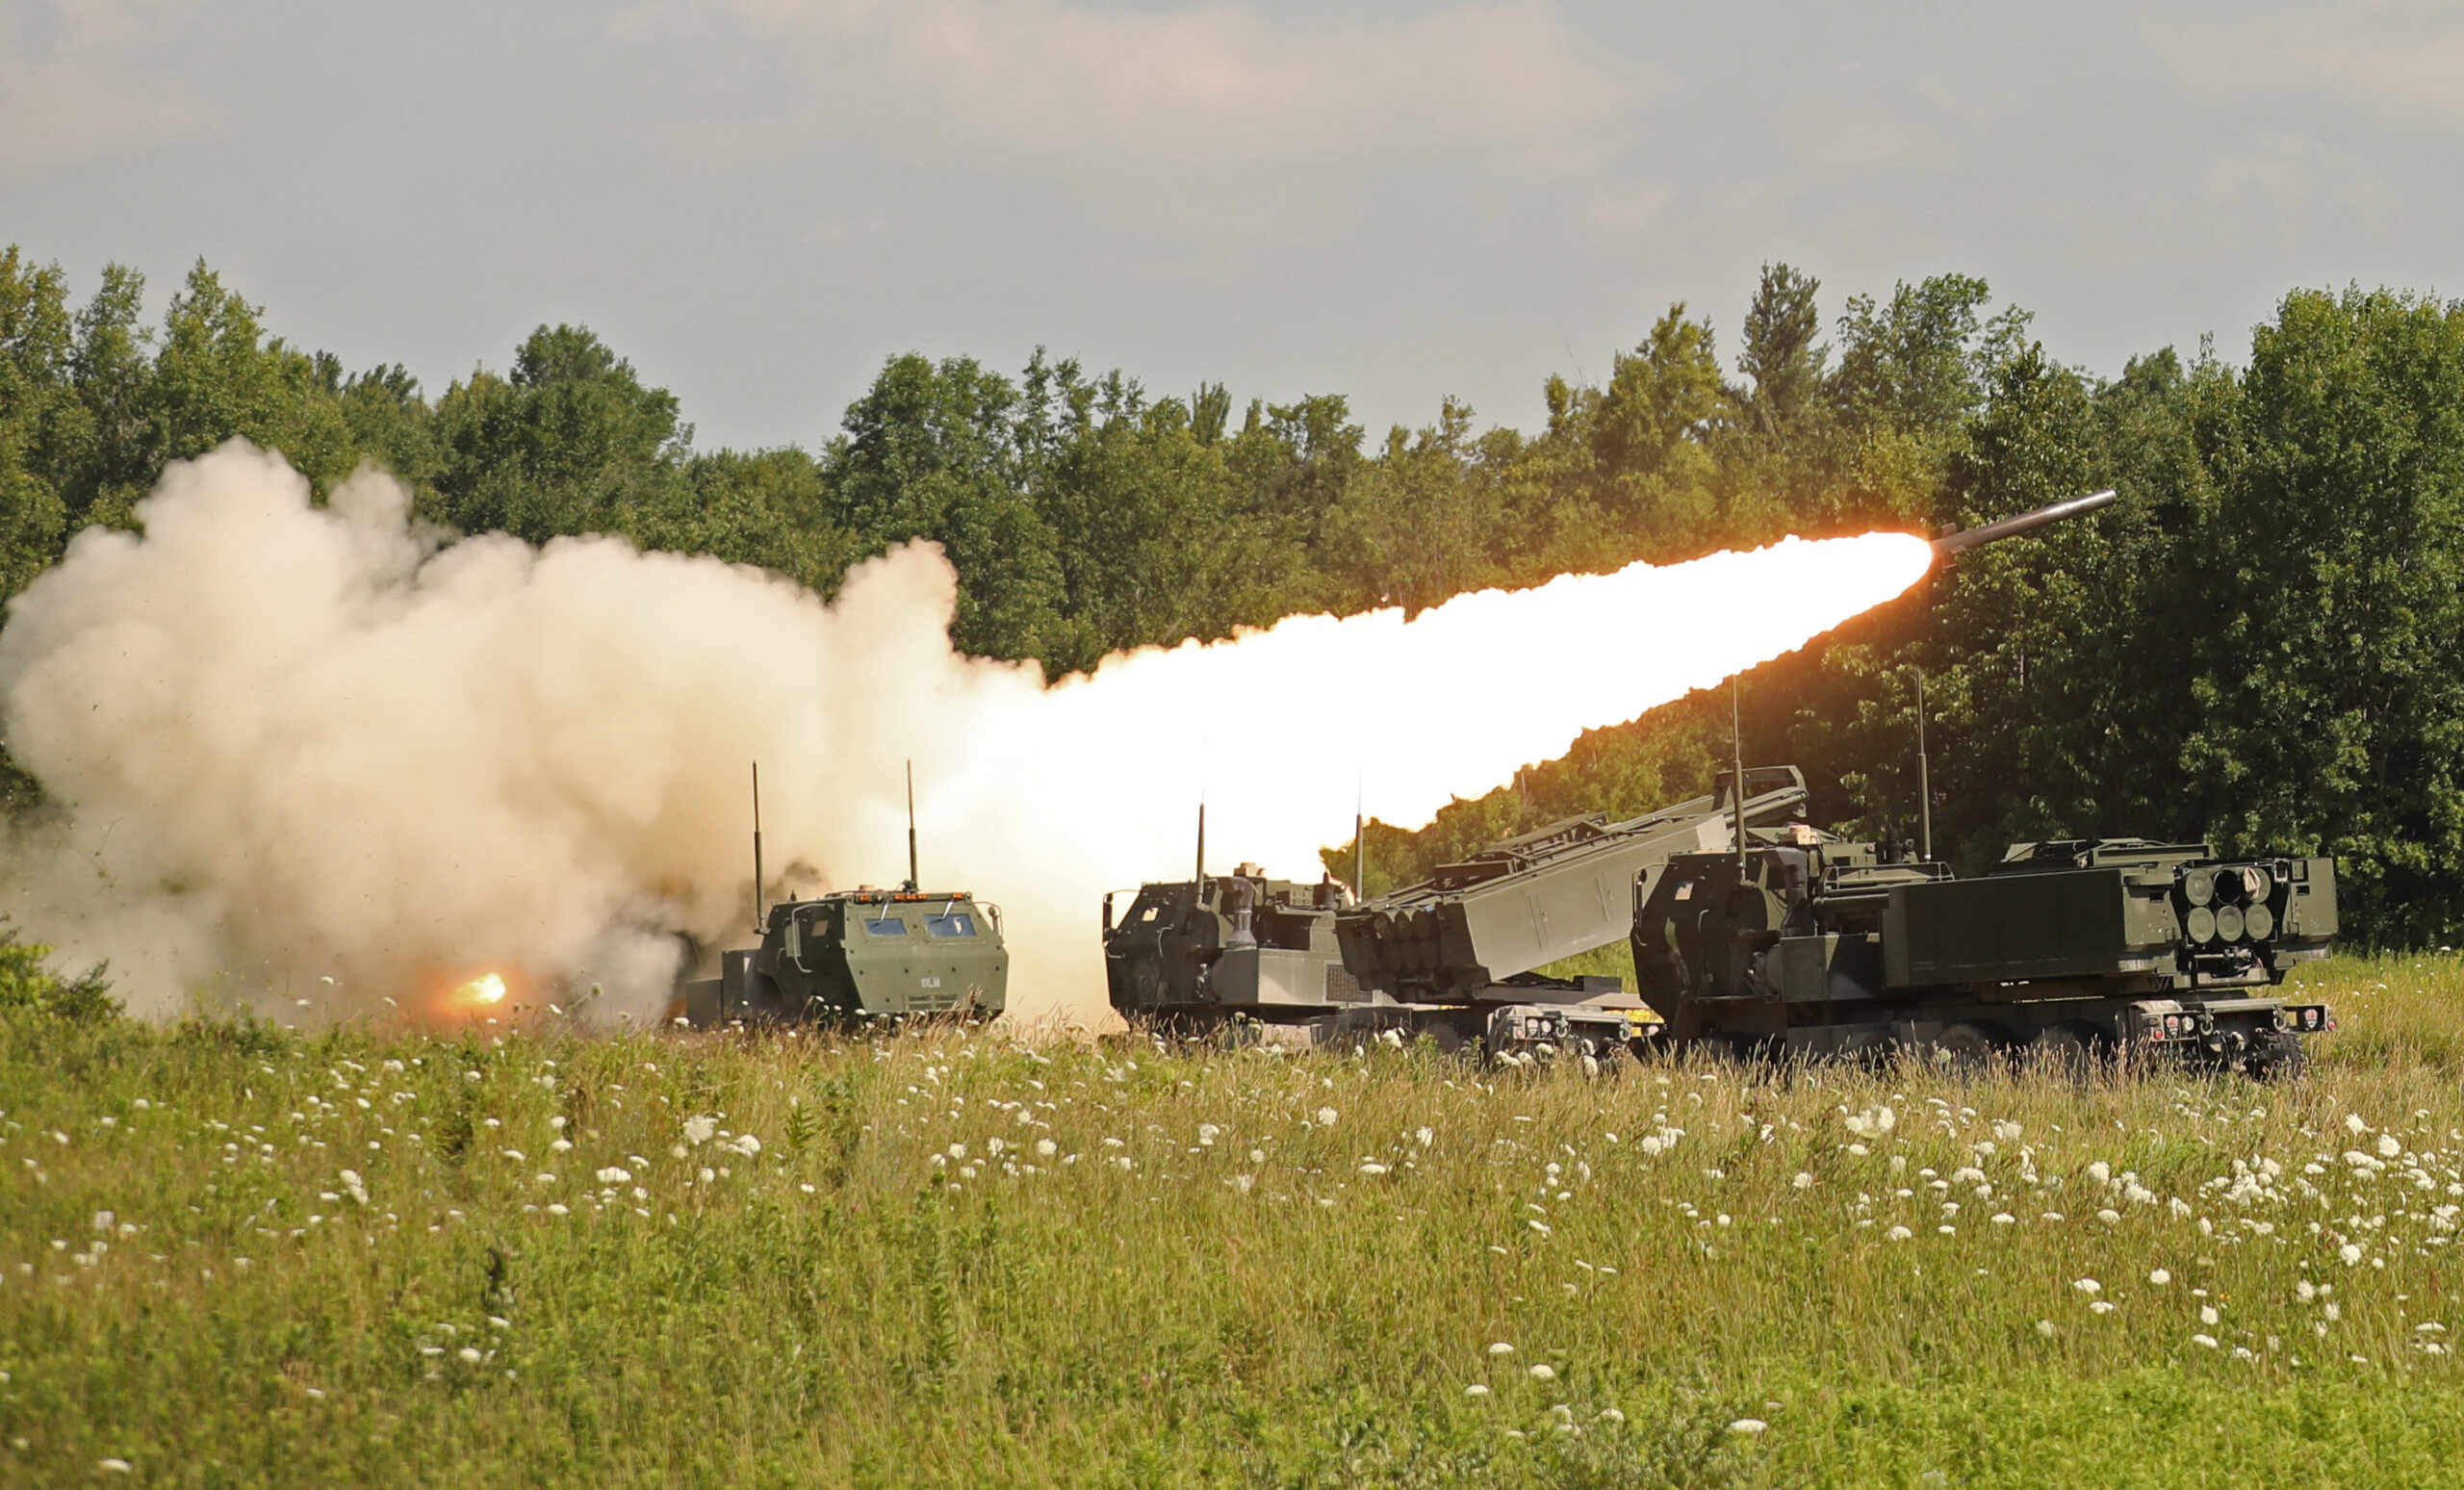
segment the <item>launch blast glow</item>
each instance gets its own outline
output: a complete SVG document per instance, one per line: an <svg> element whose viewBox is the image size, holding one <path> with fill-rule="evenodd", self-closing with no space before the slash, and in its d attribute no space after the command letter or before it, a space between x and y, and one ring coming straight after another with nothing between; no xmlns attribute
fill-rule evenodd
<svg viewBox="0 0 2464 1490"><path fill-rule="evenodd" d="M1035 666L963 657L948 645L955 578L937 548L912 544L858 567L832 604L776 576L594 537L534 548L500 534L444 543L414 531L398 483L365 474L314 506L306 482L274 456L237 445L169 469L132 533L89 531L16 601L0 643L0 716L11 751L64 809L47 837L19 846L7 903L33 935L84 961L106 956L136 1008L172 1011L199 985L335 976L353 997L413 1000L436 967L495 967L498 990L606 985L592 1017L652 1014L665 1001L683 932L710 946L741 944L752 909L744 762L761 761L770 897L896 881L907 861L903 761L912 758L927 888L964 888L1006 909L1013 1016L1098 1014L1104 1004L1094 910L1104 890L1186 873L1205 743L1209 829L1225 855L1315 880L1319 846L1348 841L1355 810L1408 828L1607 727L1785 651L1910 587L1935 557L1925 539L1885 532L1466 595L1419 615L1302 616L1216 644L1135 651L1051 688Z"/></svg>

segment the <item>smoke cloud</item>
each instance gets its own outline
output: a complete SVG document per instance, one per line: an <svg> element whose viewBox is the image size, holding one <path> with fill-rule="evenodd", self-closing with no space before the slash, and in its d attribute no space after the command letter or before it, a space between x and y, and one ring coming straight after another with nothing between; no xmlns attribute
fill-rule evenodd
<svg viewBox="0 0 2464 1490"><path fill-rule="evenodd" d="M748 763L759 760L772 895L904 878L904 762L915 762L925 888L972 890L1006 908L1014 1015L1094 1017L1105 1005L1095 912L1102 891L1189 873L1194 806L1206 794L1213 857L1314 879L1317 847L1348 838L1356 790L1372 814L1407 827L1606 726L1779 653L1909 587L1931 559L1922 541L1894 533L1807 543L1462 597L1406 623L1399 612L1297 618L1224 642L1115 655L1091 676L1047 689L1038 668L956 655L946 640L956 579L937 548L911 544L860 567L834 604L760 572L585 537L534 548L500 534L457 540L415 529L398 482L364 473L313 507L307 483L275 455L236 444L171 469L139 510L143 535L89 529L13 606L0 641L0 722L13 754L65 807L60 820L13 853L8 905L29 931L82 963L107 957L133 1009L172 1013L204 991L261 1001L312 995L336 1013L415 1003L486 970L542 996L594 980L610 989L603 1008L649 1014L665 1001L683 931L706 944L747 944L751 912Z"/></svg>

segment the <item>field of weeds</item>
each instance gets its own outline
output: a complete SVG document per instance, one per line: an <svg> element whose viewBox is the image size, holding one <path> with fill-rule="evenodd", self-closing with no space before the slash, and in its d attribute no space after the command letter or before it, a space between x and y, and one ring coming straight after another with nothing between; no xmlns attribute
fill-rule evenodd
<svg viewBox="0 0 2464 1490"><path fill-rule="evenodd" d="M2109 1080L1647 1064L1609 1078L1476 1069L1423 1049L1347 1058L1021 1043L996 1033L875 1040L477 1033L459 1038L0 1019L0 1483L329 1484L2182 1485L2454 1483L2464 1467L2464 1396L2451 1245L2464 1189L2464 958L2341 960L2309 977L2344 1020L2297 1086L2176 1077Z"/></svg>

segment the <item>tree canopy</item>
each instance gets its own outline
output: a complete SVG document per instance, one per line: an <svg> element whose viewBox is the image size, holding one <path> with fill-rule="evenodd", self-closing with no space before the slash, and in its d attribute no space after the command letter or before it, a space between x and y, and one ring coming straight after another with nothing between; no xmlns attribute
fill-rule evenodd
<svg viewBox="0 0 2464 1490"><path fill-rule="evenodd" d="M961 577L956 643L1065 675L1124 647L1218 636L1296 611L1428 606L1459 592L1804 535L1982 522L2105 484L2125 499L2094 520L1968 554L1912 595L1746 677L1747 754L1806 766L1823 821L1865 832L1914 824L1914 679L1926 679L1938 841L1973 867L2015 838L2136 833L2339 856L2349 928L2387 944L2454 941L2464 923L2464 684L2451 658L2464 625L2464 305L2390 291L2292 292L2254 335L2246 365L2157 349L2107 379L2054 362L1981 279L1942 274L1821 312L1819 281L1789 265L1766 265L1728 366L1709 321L1674 303L1590 386L1551 379L1543 429L1491 428L1452 398L1425 425L1369 436L1339 394L1237 402L1220 383L1171 396L1039 350L1014 376L966 357L891 356L826 441L753 451L697 450L678 401L583 326L540 326L500 373L478 367L433 398L399 365L353 372L268 332L261 312L200 262L149 326L141 277L114 265L85 305L71 306L64 273L10 248L0 259L0 597L24 588L85 525L123 526L166 465L239 435L282 451L321 495L367 462L398 474L428 522L539 540L591 531L765 567L831 595L853 563L911 538L941 544ZM1604 732L1419 834L1373 833L1373 878L1395 881L1482 842L1576 810L1633 811L1705 788L1726 750L1726 699L1698 695ZM0 757L0 792L22 808L39 792Z"/></svg>

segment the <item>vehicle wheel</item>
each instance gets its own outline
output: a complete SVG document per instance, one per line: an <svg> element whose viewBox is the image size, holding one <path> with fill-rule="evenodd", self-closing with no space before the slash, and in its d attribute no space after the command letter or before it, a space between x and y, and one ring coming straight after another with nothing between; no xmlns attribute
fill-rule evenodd
<svg viewBox="0 0 2464 1490"><path fill-rule="evenodd" d="M2028 1055L2031 1065L2070 1081L2084 1080L2092 1067L2097 1048L2089 1035L2074 1026L2058 1025L2040 1030L2029 1042Z"/></svg>
<svg viewBox="0 0 2464 1490"><path fill-rule="evenodd" d="M1944 1066L1960 1075L1980 1075L1990 1068L2004 1052L2004 1044L1989 1031L1982 1025L1963 1022L1947 1026L1930 1041L1930 1054L1937 1065Z"/></svg>
<svg viewBox="0 0 2464 1490"><path fill-rule="evenodd" d="M2252 1051L2245 1062L2245 1070L2253 1081L2281 1082L2300 1079L2306 1072L2306 1048L2300 1036L2291 1031L2273 1031L2261 1034L2254 1040Z"/></svg>
<svg viewBox="0 0 2464 1490"><path fill-rule="evenodd" d="M1389 1030L1397 1027L1396 1022L1373 1010L1349 1010L1334 1015L1324 1023L1319 1043L1322 1047L1345 1054L1366 1053L1381 1042L1381 1037Z"/></svg>

